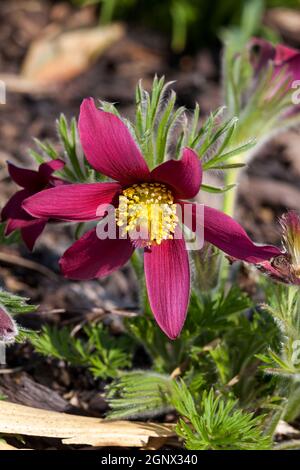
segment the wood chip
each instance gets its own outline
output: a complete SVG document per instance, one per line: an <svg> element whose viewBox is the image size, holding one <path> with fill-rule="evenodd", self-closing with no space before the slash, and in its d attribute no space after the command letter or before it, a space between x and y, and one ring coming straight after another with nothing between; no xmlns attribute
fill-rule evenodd
<svg viewBox="0 0 300 470"><path fill-rule="evenodd" d="M78 416L33 408L7 402L1 400L0 405L0 434L15 434L29 436L35 436L62 439L63 444L88 445L98 447L145 447L158 448L165 443L167 439L174 436L173 426L164 424L121 421L108 421L95 418Z"/></svg>

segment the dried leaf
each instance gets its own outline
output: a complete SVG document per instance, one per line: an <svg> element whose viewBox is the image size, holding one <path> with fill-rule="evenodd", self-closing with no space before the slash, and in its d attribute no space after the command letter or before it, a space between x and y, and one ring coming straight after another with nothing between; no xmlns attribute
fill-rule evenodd
<svg viewBox="0 0 300 470"><path fill-rule="evenodd" d="M10 445L3 441L0 441L0 451L7 450L18 450L18 449Z"/></svg>
<svg viewBox="0 0 300 470"><path fill-rule="evenodd" d="M123 37L125 30L121 24L111 24L101 27L85 28L63 32L59 30L55 26L42 36L33 42L28 52L22 67L21 76L26 79L41 83L50 83L67 81L88 69L91 63L97 58L109 47Z"/></svg>
<svg viewBox="0 0 300 470"><path fill-rule="evenodd" d="M299 437L300 434L298 430L293 427L286 422L282 420L280 420L276 428L276 436L281 436L281 437L285 436L286 437L288 436Z"/></svg>
<svg viewBox="0 0 300 470"><path fill-rule="evenodd" d="M280 7L276 8L268 9L265 21L267 25L286 36L290 39L295 41L299 41L300 35L300 12L295 9Z"/></svg>
<svg viewBox="0 0 300 470"><path fill-rule="evenodd" d="M0 403L0 434L13 434L54 438L60 438L64 444L90 445L100 447L104 446L133 447L145 447L149 445L154 448L157 448L165 443L167 439L174 436L173 427L169 425L153 423L147 423L123 421L108 421L95 418L78 416L33 408L7 402L4 401Z"/></svg>

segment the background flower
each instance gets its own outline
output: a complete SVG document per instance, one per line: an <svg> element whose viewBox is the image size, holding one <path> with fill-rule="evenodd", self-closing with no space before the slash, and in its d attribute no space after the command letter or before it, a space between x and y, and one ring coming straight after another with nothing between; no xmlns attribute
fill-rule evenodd
<svg viewBox="0 0 300 470"><path fill-rule="evenodd" d="M285 77L290 79L289 85L291 85L294 80L300 80L300 51L280 44L274 46L269 42L260 38L254 38L250 44L252 51L251 58L257 72L261 72L263 69L267 68L271 61L274 67L274 74L275 78L280 72L285 72Z"/></svg>
<svg viewBox="0 0 300 470"><path fill-rule="evenodd" d="M20 229L22 237L27 247L32 251L37 238L42 232L49 219L45 217L39 218L29 215L22 207L23 201L30 196L37 193L46 188L58 185L63 183L61 180L53 176L54 172L63 168L64 164L61 160L55 160L40 165L38 171L20 168L8 162L8 170L11 177L14 182L23 188L12 196L2 210L1 215L1 220L7 222L5 231L5 235L9 235L14 231Z"/></svg>

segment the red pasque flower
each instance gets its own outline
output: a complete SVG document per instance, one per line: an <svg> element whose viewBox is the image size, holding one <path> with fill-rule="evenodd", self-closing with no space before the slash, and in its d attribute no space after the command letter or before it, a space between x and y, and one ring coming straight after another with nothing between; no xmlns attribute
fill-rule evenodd
<svg viewBox="0 0 300 470"><path fill-rule="evenodd" d="M6 310L3 306L0 306L0 341L3 342L12 342L19 332L15 323Z"/></svg>
<svg viewBox="0 0 300 470"><path fill-rule="evenodd" d="M37 238L42 232L48 220L48 217L37 218L28 214L22 207L22 204L25 199L47 188L62 184L62 180L54 177L52 173L64 167L64 162L57 159L40 165L38 171L21 168L16 166L8 162L8 171L13 181L23 188L12 196L2 210L1 215L1 221L7 221L5 235L9 235L15 230L20 229L22 238L29 250L32 250Z"/></svg>
<svg viewBox="0 0 300 470"><path fill-rule="evenodd" d="M295 211L289 211L281 217L280 222L282 230L282 243L284 248L284 252L274 258L270 261L263 261L258 267L261 271L269 276L273 279L286 284L296 285L300 285L300 215Z"/></svg>
<svg viewBox="0 0 300 470"><path fill-rule="evenodd" d="M289 87L293 81L300 79L300 51L293 48L290 48L281 44L274 46L269 42L263 39L253 38L250 45L252 51L251 58L256 71L259 72L266 68L270 62L273 63L274 69L274 76L277 76L284 68L286 72L285 76L286 78L290 77Z"/></svg>
<svg viewBox="0 0 300 470"><path fill-rule="evenodd" d="M131 235L142 223L155 225L154 235L145 241L144 262L145 275L150 304L157 322L163 331L173 340L179 335L185 320L190 294L190 271L188 255L183 237L173 237L180 230L176 215L176 204L183 206L185 200L195 197L199 191L202 179L201 164L197 155L193 150L185 147L181 160L169 160L150 171L137 145L125 124L115 115L97 109L92 99L85 99L82 104L79 121L79 129L82 146L90 165L97 171L116 181L111 182L84 184L73 184L44 191L26 200L22 205L33 217L47 217L78 222L99 219L98 205L113 204L116 208L116 223L122 229L130 236L104 240L97 237L96 228L89 231L66 251L60 261L62 271L67 278L82 280L106 276L126 263L138 245ZM256 246L249 238L241 226L231 218L215 209L204 207L204 238L225 252L237 258L254 263L269 259L281 252L277 248L269 246ZM167 231L165 225L157 225L157 218L148 207L161 202L167 210ZM190 228L195 230L197 205L189 203L193 213ZM123 219L125 206L130 208L126 223Z"/></svg>

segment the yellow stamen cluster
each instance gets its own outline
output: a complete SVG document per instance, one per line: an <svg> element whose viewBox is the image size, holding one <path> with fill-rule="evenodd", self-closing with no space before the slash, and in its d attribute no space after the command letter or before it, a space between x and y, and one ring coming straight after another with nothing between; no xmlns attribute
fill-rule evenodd
<svg viewBox="0 0 300 470"><path fill-rule="evenodd" d="M121 228L123 236L127 233L133 241L135 241L137 246L150 246L154 244L160 245L163 240L172 239L178 222L178 218L176 214L176 205L172 193L164 184L158 183L143 183L141 184L136 184L124 190L119 198L119 205L116 213L117 225Z"/></svg>

